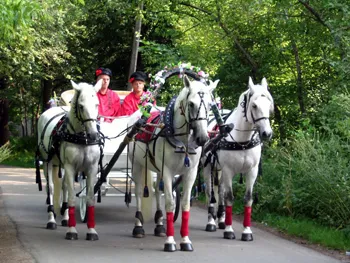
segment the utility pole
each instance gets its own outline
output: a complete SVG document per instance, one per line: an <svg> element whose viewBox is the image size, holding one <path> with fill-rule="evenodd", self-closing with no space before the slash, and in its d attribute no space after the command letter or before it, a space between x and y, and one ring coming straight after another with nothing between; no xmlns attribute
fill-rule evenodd
<svg viewBox="0 0 350 263"><path fill-rule="evenodd" d="M132 47L132 51L129 70L128 76L128 80L132 73L136 71L137 66L137 62L139 45L140 37L141 33L142 17L141 15L138 15L136 19L134 33ZM138 10L139 8L139 13L141 13L143 9L143 1L140 1L139 3ZM130 83L128 83L128 90L132 90L132 87Z"/></svg>

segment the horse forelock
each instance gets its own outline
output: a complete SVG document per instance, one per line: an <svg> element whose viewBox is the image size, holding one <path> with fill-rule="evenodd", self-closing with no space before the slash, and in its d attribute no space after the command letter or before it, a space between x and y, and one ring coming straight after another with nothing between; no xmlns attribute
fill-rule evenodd
<svg viewBox="0 0 350 263"><path fill-rule="evenodd" d="M209 87L204 84L203 82L199 81L194 81L190 82L191 87L189 88L184 87L180 92L176 101L175 106L175 110L180 108L181 101L186 100L187 100L191 97L189 96L194 96L198 94L199 92L203 92L205 94L209 94Z"/></svg>

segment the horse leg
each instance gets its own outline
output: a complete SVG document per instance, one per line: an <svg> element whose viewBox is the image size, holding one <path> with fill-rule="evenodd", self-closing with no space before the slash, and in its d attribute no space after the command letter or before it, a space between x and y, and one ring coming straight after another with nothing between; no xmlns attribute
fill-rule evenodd
<svg viewBox="0 0 350 263"><path fill-rule="evenodd" d="M98 171L99 170L94 168L98 166L96 165L88 171L84 171L87 176L86 181L87 179L87 222L88 232L86 236L86 240L94 241L99 239L98 235L95 229L95 211L94 213L95 203L93 179L96 175Z"/></svg>
<svg viewBox="0 0 350 263"><path fill-rule="evenodd" d="M217 193L218 191L218 208L217 213L218 223L219 229L225 229L225 212L224 193L224 187L221 179L222 171L218 171L219 183Z"/></svg>
<svg viewBox="0 0 350 263"><path fill-rule="evenodd" d="M54 211L56 215L60 214L61 204L60 205L61 200L62 188L62 180L63 179L59 178L59 166L55 164L53 164L52 169L53 184L54 188L53 195L53 201Z"/></svg>
<svg viewBox="0 0 350 263"><path fill-rule="evenodd" d="M190 207L191 191L195 181L197 173L197 169L192 169L194 170L190 171L184 176L183 181L183 194L181 202L182 204L182 214L181 229L180 233L182 238L180 243L180 247L181 251L193 251L193 248L192 243L189 238L189 227L190 211Z"/></svg>
<svg viewBox="0 0 350 263"><path fill-rule="evenodd" d="M165 237L165 228L163 224L163 214L161 208L161 191L159 186L160 182L160 174L157 174L157 180L155 188L156 205L157 209L157 210L155 214L154 221L156 225L155 229L154 230L154 235L157 236L161 237Z"/></svg>
<svg viewBox="0 0 350 263"><path fill-rule="evenodd" d="M258 170L258 166L257 166L253 168L246 174L246 189L244 199L244 206L245 204L244 211L244 219L243 224L244 228L241 239L243 241L253 241L253 235L250 227L251 225L251 219L252 205L253 201L252 194L254 184L257 177Z"/></svg>
<svg viewBox="0 0 350 263"><path fill-rule="evenodd" d="M215 204L211 195L212 193L212 183L211 168L209 163L207 166L203 168L203 173L205 178L206 184L205 193L206 191L206 196L208 211L208 220L205 231L210 232L215 232L216 230L216 225L215 218L216 220L215 213Z"/></svg>
<svg viewBox="0 0 350 263"><path fill-rule="evenodd" d="M164 251L169 252L173 252L177 250L176 247L176 243L174 237L174 214L175 204L172 192L172 179L168 170L164 168L163 173L164 190L165 200L166 220L167 224L166 229L166 235L167 237L164 246Z"/></svg>
<svg viewBox="0 0 350 263"><path fill-rule="evenodd" d="M52 162L44 162L44 173L46 178L47 184L47 201L48 207L47 211L48 215L48 221L46 227L48 229L53 230L57 228L57 224L55 218L56 216L54 212L53 199L54 184L53 183L53 175Z"/></svg>
<svg viewBox="0 0 350 263"><path fill-rule="evenodd" d="M66 237L64 237L68 240L76 240L78 239L78 235L77 231L75 227L76 226L75 211L75 201L74 182L75 170L69 165L65 165L64 170L65 168L65 181L67 182L68 196L68 217L69 215L68 224L68 229L66 233Z"/></svg>
<svg viewBox="0 0 350 263"><path fill-rule="evenodd" d="M64 226L68 226L68 221L69 217L68 212L69 214L68 203L68 185L67 187L66 176L65 178L63 171L62 173L62 177L63 175L62 181L63 179L62 186L62 204L60 212L62 217L61 225Z"/></svg>
<svg viewBox="0 0 350 263"><path fill-rule="evenodd" d="M222 178L223 182L222 181L222 186L224 186L224 196L226 208L225 209L225 223L224 238L227 239L235 239L235 236L234 231L232 227L232 207L234 199L233 193L232 190L232 178L233 176L229 173L228 172L230 171L224 171L223 169L223 174Z"/></svg>
<svg viewBox="0 0 350 263"><path fill-rule="evenodd" d="M143 216L141 210L141 199L143 191L142 186L142 181L141 183L142 177L142 172L143 170L141 165L135 162L134 161L132 171L132 175L135 185L135 190L136 208L135 221L135 225L133 231L133 237L140 238L144 237L145 236L145 232L143 228L143 221L144 223Z"/></svg>

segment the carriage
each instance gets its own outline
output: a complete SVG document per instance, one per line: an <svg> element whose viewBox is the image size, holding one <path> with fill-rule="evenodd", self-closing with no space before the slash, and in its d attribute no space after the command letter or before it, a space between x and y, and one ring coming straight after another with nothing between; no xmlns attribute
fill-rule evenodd
<svg viewBox="0 0 350 263"><path fill-rule="evenodd" d="M94 210L94 194L101 196L101 188L107 181L109 173L113 176L113 171L121 172L126 180L127 189L124 194L126 202L130 203L130 184L129 167L128 157L132 162L131 174L135 185L136 209L135 222L133 237L144 237L143 223L144 219L141 209L141 197L148 197L153 191L153 182L155 178L155 190L157 209L154 220L156 224L155 236L167 236L164 246L164 251L172 252L177 250L174 238L174 224L176 210L180 206L174 202L174 180L178 174L182 182L182 215L180 248L184 251L193 251L192 243L189 238L189 227L191 190L195 182L202 155L208 153L230 133L233 127L232 123L225 124L220 114L212 93L216 86L218 81L213 82L188 68L184 68L180 65L174 69L161 71L150 84L154 89L151 95L156 96L166 79L172 76L178 75L182 76L184 86L178 95L173 97L164 111L155 115L156 123L151 116L151 110L155 108L149 102L150 97L141 98L140 110L129 117L123 117L115 119L110 126L104 123L101 124L102 138L115 139L114 144L109 143L105 149L101 146L103 143L96 124L98 115L97 109L98 103L96 92L101 87L102 81L97 82L95 86L84 83L78 84L71 82L75 91L69 107L53 110L49 113L44 113L39 119L39 147L42 155L46 156L45 161L48 165L44 170L48 180L48 203L49 223L55 224L52 197L52 187L58 185L60 190L67 183L69 207L65 209L68 217L68 230L66 234L66 239L73 240L79 238L76 230L74 191L73 181L79 171L83 170L84 174L80 181L81 189L76 195L80 197L81 217L83 221L87 220L88 231L86 240L98 240L98 235L95 229ZM256 101L252 104L248 98L246 110L253 119L252 129L261 119L269 125L268 116L264 116L266 109L261 113ZM218 126L218 135L210 141L208 135L209 115L210 109L214 115ZM49 152L45 145L51 147L52 133L60 133L60 143L57 147L61 151ZM65 166L65 181L58 183L58 176L52 176L53 169L58 175L57 168L61 164ZM163 225L163 215L159 196L164 191L165 200L166 220L166 230ZM141 131L151 135L148 141L136 139L135 135ZM63 131L57 128L61 115L67 116L63 122ZM69 101L69 92L62 94L63 100ZM245 96L253 94L256 88L250 81L251 93ZM260 111L253 114L250 109L250 105ZM157 127L151 131L145 128L149 126ZM93 184L93 179L99 174L97 182ZM157 176L149 175L148 171L153 171ZM44 135L48 127L49 135ZM190 81L188 76L192 77L195 81ZM263 88L267 90L266 80ZM40 181L37 175L37 182L40 186ZM250 224L250 212L249 219L245 220ZM263 117L255 118L263 113ZM231 190L226 187L225 192ZM227 232L234 232L230 228ZM126 134L124 137L118 135Z"/></svg>

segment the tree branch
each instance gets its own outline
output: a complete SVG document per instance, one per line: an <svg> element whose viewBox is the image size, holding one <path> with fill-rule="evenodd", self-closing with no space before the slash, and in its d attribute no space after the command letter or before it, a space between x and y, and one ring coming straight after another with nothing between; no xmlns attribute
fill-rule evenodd
<svg viewBox="0 0 350 263"><path fill-rule="evenodd" d="M321 17L321 16L314 8L309 5L310 4L305 1L299 0L297 1L304 6L316 19L319 22L324 26L331 31L332 31L331 29Z"/></svg>
<svg viewBox="0 0 350 263"><path fill-rule="evenodd" d="M200 7L198 7L186 2L179 2L179 5L182 5L194 9L210 16L215 20L225 33L227 36L231 36L232 37L234 42L238 49L242 52L244 56L247 60L250 65L251 65L254 76L258 68L257 64L247 51L244 48L241 44L238 39L227 27L222 21L221 16L220 7L218 3L219 2L216 2L216 6L218 14L216 15L209 11Z"/></svg>

